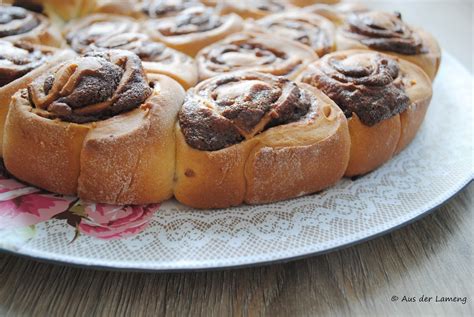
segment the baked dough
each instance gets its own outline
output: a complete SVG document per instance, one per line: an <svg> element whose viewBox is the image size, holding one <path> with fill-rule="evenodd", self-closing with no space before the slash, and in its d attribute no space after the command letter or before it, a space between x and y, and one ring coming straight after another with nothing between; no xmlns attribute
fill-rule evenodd
<svg viewBox="0 0 474 317"><path fill-rule="evenodd" d="M231 34L242 30L243 26L242 20L237 14L231 14L219 16L217 11L213 8L203 7L192 7L182 11L181 13L175 16L147 20L144 24L145 28L148 33L154 40L162 42L168 46L191 56L195 56L200 49L222 39Z"/></svg>
<svg viewBox="0 0 474 317"><path fill-rule="evenodd" d="M201 50L196 57L200 81L220 74L237 71L254 71L287 77L293 80L301 72L303 68L318 57L311 48L298 42L276 37L261 33L242 32L234 34Z"/></svg>
<svg viewBox="0 0 474 317"><path fill-rule="evenodd" d="M0 40L0 157L2 153L4 125L12 96L19 90L25 88L36 78L54 66L68 59L72 58L77 55L69 50L65 50L22 42L12 42Z"/></svg>
<svg viewBox="0 0 474 317"><path fill-rule="evenodd" d="M144 204L162 201L172 196L175 161L175 141L174 130L177 113L184 99L184 91L178 83L164 75L146 76L137 56L132 53L118 50L92 53L63 63L29 85L27 90L20 90L13 96L5 127L4 144L4 163L9 172L21 180L50 191L70 195L77 195L83 199L101 203L122 204Z"/></svg>
<svg viewBox="0 0 474 317"><path fill-rule="evenodd" d="M255 32L262 32L277 38L279 37L296 41L313 49L318 56L322 56L335 50L335 27L333 23L327 19L319 15L310 13L306 13L298 11L290 11L285 13L273 14L255 21L246 23L246 29Z"/></svg>
<svg viewBox="0 0 474 317"><path fill-rule="evenodd" d="M318 3L302 8L301 11L316 14L323 16L333 22L334 24L339 25L343 24L346 17L351 14L365 12L370 10L366 5L356 2L343 2L332 5L330 4Z"/></svg>
<svg viewBox="0 0 474 317"><path fill-rule="evenodd" d="M68 23L65 27L63 32L68 45L77 52L82 54L90 50L90 45L101 39L125 33L134 33L139 32L140 26L138 22L131 18L124 16L109 14L93 14L86 17L74 20Z"/></svg>
<svg viewBox="0 0 474 317"><path fill-rule="evenodd" d="M19 7L2 4L0 4L0 14L3 18L0 22L0 39L15 42L21 41L36 44L56 47L60 47L64 45L64 41L59 31L51 22L47 17L41 14L27 10L23 8Z"/></svg>
<svg viewBox="0 0 474 317"><path fill-rule="evenodd" d="M340 109L324 94L306 84L297 84L284 78L267 74L248 72L239 72L210 78L188 91L176 128L177 142L177 155L175 197L182 203L198 208L223 208L244 203L257 204L278 201L316 192L336 183L343 175L349 159L350 142L346 119Z"/></svg>
<svg viewBox="0 0 474 317"><path fill-rule="evenodd" d="M259 19L272 14L286 12L290 10L295 9L295 7L285 0L241 0L237 1L229 0L224 0L219 3L220 9L222 14L235 13L245 19Z"/></svg>
<svg viewBox="0 0 474 317"><path fill-rule="evenodd" d="M436 75L440 64L441 56L441 51L437 42L431 34L419 28L414 28L403 22L400 13L389 13L378 11L368 11L349 15L346 19L344 24L338 29L336 39L336 45L338 50L356 49L372 49L396 56L411 62L422 68L433 81Z"/></svg>
<svg viewBox="0 0 474 317"><path fill-rule="evenodd" d="M432 96L432 90L431 81L421 68L405 60L388 55L366 50L349 50L329 54L309 66L300 76L300 80L320 89L339 105L347 116L351 138L351 156L345 176L353 176L368 173L383 164L409 144L416 134L422 122Z"/></svg>

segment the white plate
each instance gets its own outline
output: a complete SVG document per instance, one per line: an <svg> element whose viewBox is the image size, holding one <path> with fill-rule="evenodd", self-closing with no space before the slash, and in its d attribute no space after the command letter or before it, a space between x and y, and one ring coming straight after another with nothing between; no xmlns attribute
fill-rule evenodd
<svg viewBox="0 0 474 317"><path fill-rule="evenodd" d="M454 195L473 178L472 134L473 116L473 77L453 58L445 52L440 72L434 84L434 96L424 124L413 143L402 153L374 172L356 180L344 179L335 186L321 193L278 203L260 206L245 206L221 210L196 211L172 201L165 202L160 207L154 206L115 209L109 206L76 205L66 213L59 213L67 208L72 198L53 197L24 186L4 180L4 191L0 190L0 249L43 260L56 261L77 265L96 266L114 269L165 270L207 269L249 265L291 259L324 252L363 241L391 230L419 218ZM30 208L31 201L45 205ZM27 208L27 213L18 214L18 208ZM30 202L23 197L33 197Z"/></svg>

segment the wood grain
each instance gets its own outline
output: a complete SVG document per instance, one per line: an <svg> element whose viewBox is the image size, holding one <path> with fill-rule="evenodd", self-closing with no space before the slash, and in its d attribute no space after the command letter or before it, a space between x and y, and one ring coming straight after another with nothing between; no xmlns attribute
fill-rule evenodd
<svg viewBox="0 0 474 317"><path fill-rule="evenodd" d="M288 263L262 267L223 271L161 274L152 273L109 272L40 263L13 256L0 255L0 315L13 316L316 316L320 315L329 316L470 316L474 315L474 300L472 259L473 243L473 203L474 187L472 183L453 199L434 213L413 224L377 239L352 247L328 254ZM391 302L392 296L419 297L423 294L427 296L468 296L467 303L423 303Z"/></svg>

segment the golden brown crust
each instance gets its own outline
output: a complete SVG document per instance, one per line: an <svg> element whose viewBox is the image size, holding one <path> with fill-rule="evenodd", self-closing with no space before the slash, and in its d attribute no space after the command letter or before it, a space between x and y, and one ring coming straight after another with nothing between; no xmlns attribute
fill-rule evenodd
<svg viewBox="0 0 474 317"><path fill-rule="evenodd" d="M4 160L7 169L19 179L53 192L65 194L77 194L80 198L97 202L116 204L141 204L161 201L172 197L175 157L174 127L177 113L185 96L181 86L171 78L163 75L152 75L149 79L154 85L153 94L138 108L101 121L82 124L76 124L48 118L39 115L32 108L25 89L14 96L5 127Z"/></svg>
<svg viewBox="0 0 474 317"><path fill-rule="evenodd" d="M341 179L348 164L350 144L349 133L344 115L340 110L329 98L319 91L313 88L305 87L311 89L313 93L321 102L320 114L313 122L304 124L292 124L279 126L269 130L258 137L258 142L252 149L245 165L246 191L245 202L251 204L267 203L296 197L320 191L334 184Z"/></svg>
<svg viewBox="0 0 474 317"><path fill-rule="evenodd" d="M184 97L184 91L173 79L158 74L153 80L155 92L139 109L97 123L84 140L83 149L81 153L81 172L79 177L78 196L87 200L119 204L140 204L158 202L171 198L172 193L175 164L175 145L174 130L176 118Z"/></svg>
<svg viewBox="0 0 474 317"><path fill-rule="evenodd" d="M49 46L54 47L63 47L65 44L65 42L61 35L60 31L51 22L46 16L34 12L26 11L30 14L35 16L39 20L39 24L35 27L29 31L15 35L0 37L0 39L9 41L13 42L17 42L22 41L34 44ZM8 6L0 4L0 11L2 7L8 7Z"/></svg>
<svg viewBox="0 0 474 317"><path fill-rule="evenodd" d="M0 88L0 157L2 153L4 126L10 102L13 95L19 90L25 88L29 84L37 77L56 65L77 55L69 50L63 50L47 47L34 45L33 47L43 52L49 56L45 62L40 66L21 77Z"/></svg>
<svg viewBox="0 0 474 317"><path fill-rule="evenodd" d="M241 142L216 151L201 151L189 146L179 124L177 126L177 159L175 197L182 203L198 208L223 208L243 203L256 204L271 202L291 198L318 191L335 183L342 177L348 163L350 142L346 119L340 109L326 96L319 91L305 84L299 84L300 88L311 94L314 101L311 112L303 119L273 127Z"/></svg>
<svg viewBox="0 0 474 317"><path fill-rule="evenodd" d="M429 106L431 99L431 95L412 103L407 110L400 114L401 128L401 134L396 148L394 152L394 156L399 153L413 140L417 133L423 121Z"/></svg>
<svg viewBox="0 0 474 317"><path fill-rule="evenodd" d="M371 48L360 41L361 36L355 35L348 35L347 29L347 25L343 24L336 32L336 46L338 51L342 50L357 49L364 49L377 50L386 54L390 54L409 61L421 67L433 81L435 77L441 61L441 51L439 45L433 36L420 28L411 28L415 35L420 38L424 51L417 54L404 54L393 51L376 49L377 48Z"/></svg>
<svg viewBox="0 0 474 317"><path fill-rule="evenodd" d="M431 81L421 68L405 60L374 52L371 53L365 50L351 50L347 51L335 52L325 56L322 60L310 65L299 78L307 81L314 74L318 64L329 58L342 58L358 56L366 56L362 60L369 60L370 56L378 54L396 60L399 66L398 77L393 81L404 86L404 91L409 101L408 107L400 113L369 126L363 123L357 114L353 113L348 120L349 129L351 137L351 157L345 175L350 176L361 175L370 172L383 164L400 151L414 138L422 122L430 101L432 93ZM375 75L370 73L367 79Z"/></svg>
<svg viewBox="0 0 474 317"><path fill-rule="evenodd" d="M174 194L177 200L184 204L197 208L223 208L240 205L244 201L246 188L246 183L243 171L250 151L255 141L246 142L217 151L210 152L197 150L189 146L186 142L178 124L176 130L177 145L176 160L176 181L174 189Z"/></svg>
<svg viewBox="0 0 474 317"><path fill-rule="evenodd" d="M20 90L13 96L5 125L3 151L5 165L9 172L19 179L31 184L53 192L71 195L77 194L77 181L80 171L80 157L83 141L90 129L89 126L54 121L39 116L33 113L26 95L26 90Z"/></svg>
<svg viewBox="0 0 474 317"><path fill-rule="evenodd" d="M393 117L382 121L370 127L363 124L359 119L355 113L353 117L348 120L349 130L351 137L351 147L349 164L345 173L345 176L363 175L377 168L389 160L392 156L400 138L401 130L401 125L399 115Z"/></svg>
<svg viewBox="0 0 474 317"><path fill-rule="evenodd" d="M100 13L129 16L136 18L141 18L146 17L141 10L141 1L127 0L115 1L117 0L96 0L96 5L93 12Z"/></svg>
<svg viewBox="0 0 474 317"><path fill-rule="evenodd" d="M61 20L66 21L77 18L82 17L92 12L96 5L96 0L66 0L68 1L60 0L36 0L44 6L46 13L50 16L58 16Z"/></svg>
<svg viewBox="0 0 474 317"><path fill-rule="evenodd" d="M363 4L359 3L348 2L344 2L333 5L321 3L317 3L312 5L307 6L301 9L303 12L307 12L320 15L328 19L332 22L337 25L343 24L346 16L353 13L357 13L364 12L369 10L369 8Z"/></svg>
<svg viewBox="0 0 474 317"><path fill-rule="evenodd" d="M290 79L295 79L302 70L310 63L318 58L311 48L298 42L281 38L276 38L267 34L263 34L247 32L243 32L230 35L230 36L201 50L196 57L198 67L198 71L200 80L204 80L220 74L238 71L256 71L264 73L268 73L279 76L284 76Z"/></svg>
<svg viewBox="0 0 474 317"><path fill-rule="evenodd" d="M243 26L242 18L235 14L230 14L222 16L218 16L216 11L211 8L194 7L183 11L180 15L156 19L151 19L143 23L147 33L155 40L163 43L172 48L194 57L202 48L220 40L231 34L242 30ZM193 25L193 17L197 17L207 20L209 27L205 27L201 30L202 25ZM178 19L182 20L186 20L190 23L180 25L183 30L177 34L174 30Z"/></svg>
<svg viewBox="0 0 474 317"><path fill-rule="evenodd" d="M146 73L150 75L157 74L161 74L169 76L181 84L186 91L198 82L198 72L196 63L194 59L185 54L170 48L166 48L164 54L168 54L168 58L163 62L144 61L142 62Z"/></svg>

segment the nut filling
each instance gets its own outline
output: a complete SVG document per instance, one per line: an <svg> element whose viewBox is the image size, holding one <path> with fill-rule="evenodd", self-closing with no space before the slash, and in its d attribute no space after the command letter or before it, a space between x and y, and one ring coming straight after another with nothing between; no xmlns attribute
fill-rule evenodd
<svg viewBox="0 0 474 317"><path fill-rule="evenodd" d="M151 95L152 91L148 84L139 58L135 54L124 51L117 50L104 52L91 52L86 55L64 63L54 68L51 72L40 77L27 87L29 99L37 114L52 119L58 118L64 121L82 123L102 120L138 107Z"/></svg>
<svg viewBox="0 0 474 317"><path fill-rule="evenodd" d="M183 107L179 114L179 123L186 141L191 147L205 151L212 151L219 150L253 137L271 127L297 121L310 113L311 105L316 102L310 94L293 82L281 77L255 73L235 73L237 74L216 77L203 82L195 88L188 91Z"/></svg>
<svg viewBox="0 0 474 317"><path fill-rule="evenodd" d="M178 1L174 0L147 0L142 5L142 12L151 18L158 18L170 16L177 15L182 11L188 8L195 7L203 7L203 4L196 0L182 0Z"/></svg>
<svg viewBox="0 0 474 317"><path fill-rule="evenodd" d="M321 56L326 54L332 51L334 44L334 28L330 21L317 15L310 14L290 13L278 15L273 15L256 21L257 25L263 28L264 32L269 34L272 33L290 39L294 40L311 47Z"/></svg>
<svg viewBox="0 0 474 317"><path fill-rule="evenodd" d="M349 15L346 21L347 26L345 30L346 35L357 39L363 44L371 48L387 51L397 52L402 54L413 55L423 53L427 50L423 47L423 43L419 35L403 22L400 13L396 13L392 14L383 12L371 11L362 13Z"/></svg>
<svg viewBox="0 0 474 317"><path fill-rule="evenodd" d="M90 50L90 46L105 39L111 38L129 32L134 32L138 29L138 25L134 22L126 18L115 17L107 19L102 19L98 17L96 20L91 20L91 22L87 24L83 23L69 32L66 36L67 43L71 46L72 49L79 53L84 53Z"/></svg>
<svg viewBox="0 0 474 317"><path fill-rule="evenodd" d="M0 3L0 38L22 34L29 32L37 27L40 23L40 21L36 14L20 7L1 5Z"/></svg>
<svg viewBox="0 0 474 317"><path fill-rule="evenodd" d="M198 7L192 7L183 11L179 14L171 18L167 18L166 20L153 20L154 28L164 36L176 36L204 32L219 28L223 23L222 19L212 8Z"/></svg>
<svg viewBox="0 0 474 317"><path fill-rule="evenodd" d="M0 40L0 87L2 87L25 75L43 64L48 58L49 53L41 51L41 50L27 43L13 43Z"/></svg>
<svg viewBox="0 0 474 317"><path fill-rule="evenodd" d="M354 112L365 125L371 126L379 122L402 112L409 106L410 101L404 90L404 86L399 66L395 60L377 53L362 53L349 56L341 55L327 55L312 65L309 70L302 74L302 81L320 89L340 107L348 119Z"/></svg>
<svg viewBox="0 0 474 317"><path fill-rule="evenodd" d="M135 33L125 33L123 34L114 35L100 39L90 46L89 50L91 51L115 49L118 49L130 51L136 54L142 61L165 62L173 60L173 51L169 50L164 44L152 41L147 34Z"/></svg>

